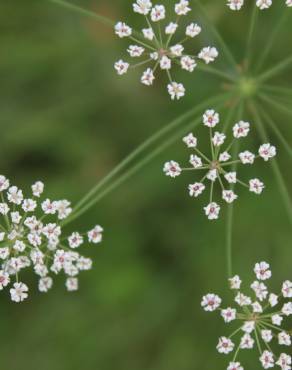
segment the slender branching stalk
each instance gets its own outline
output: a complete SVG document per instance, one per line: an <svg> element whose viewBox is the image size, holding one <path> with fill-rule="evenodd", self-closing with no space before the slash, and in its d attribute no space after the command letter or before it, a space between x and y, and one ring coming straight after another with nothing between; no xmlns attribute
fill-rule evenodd
<svg viewBox="0 0 292 370"><path fill-rule="evenodd" d="M248 34L246 50L246 57L245 55L246 65L246 66L248 70L251 63L252 53L252 44L255 30L257 18L258 18L258 14L259 10L255 2L254 5L251 18Z"/></svg>
<svg viewBox="0 0 292 370"><path fill-rule="evenodd" d="M279 74L284 70L290 66L291 66L292 62L292 55L291 55L285 59L270 69L266 71L258 77L257 76L257 81L262 83L270 79Z"/></svg>
<svg viewBox="0 0 292 370"><path fill-rule="evenodd" d="M259 93L258 96L261 100L267 103L271 106L272 106L280 112L281 112L290 116L292 116L292 110L282 103L277 101L276 100L271 98L265 94L263 93Z"/></svg>

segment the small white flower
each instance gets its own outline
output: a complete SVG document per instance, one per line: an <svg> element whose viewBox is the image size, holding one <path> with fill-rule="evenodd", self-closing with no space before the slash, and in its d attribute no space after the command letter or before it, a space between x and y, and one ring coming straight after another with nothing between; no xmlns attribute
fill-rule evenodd
<svg viewBox="0 0 292 370"><path fill-rule="evenodd" d="M66 285L67 290L71 292L72 291L77 291L78 289L78 279L73 277L69 277L71 278L67 278L65 285Z"/></svg>
<svg viewBox="0 0 292 370"><path fill-rule="evenodd" d="M197 145L197 138L191 133L188 134L188 135L183 138L183 142L187 145L188 148L195 148Z"/></svg>
<svg viewBox="0 0 292 370"><path fill-rule="evenodd" d="M241 329L246 333L250 334L251 333L255 330L255 322L253 321L246 321L243 325Z"/></svg>
<svg viewBox="0 0 292 370"><path fill-rule="evenodd" d="M182 45L178 44L176 45L175 45L171 47L170 48L171 53L172 55L177 57L181 57L184 50L184 47Z"/></svg>
<svg viewBox="0 0 292 370"><path fill-rule="evenodd" d="M48 290L52 288L53 283L53 279L50 277L44 277L39 280L38 288L40 292L48 292Z"/></svg>
<svg viewBox="0 0 292 370"><path fill-rule="evenodd" d="M201 168L203 166L202 159L196 155L193 155L193 153L190 157L190 161L189 161L194 168Z"/></svg>
<svg viewBox="0 0 292 370"><path fill-rule="evenodd" d="M254 193L259 195L260 194L261 194L264 189L264 184L258 179L251 179L249 182L249 190Z"/></svg>
<svg viewBox="0 0 292 370"><path fill-rule="evenodd" d="M180 2L175 5L175 10L176 14L180 15L186 15L192 9L189 6L189 1L185 0L180 0Z"/></svg>
<svg viewBox="0 0 292 370"><path fill-rule="evenodd" d="M265 300L266 299L268 295L268 291L266 285L263 283L258 281L254 281L251 285L251 287L254 291L255 293L257 298L261 301Z"/></svg>
<svg viewBox="0 0 292 370"><path fill-rule="evenodd" d="M144 54L145 49L142 47L135 45L130 45L128 49L127 50L130 56L134 58L134 57L138 57L142 56L143 52Z"/></svg>
<svg viewBox="0 0 292 370"><path fill-rule="evenodd" d="M200 34L202 29L201 28L198 24L192 23L188 26L187 25L186 32L186 36L193 38Z"/></svg>
<svg viewBox="0 0 292 370"><path fill-rule="evenodd" d="M239 290L241 286L242 281L241 280L239 276L237 275L233 276L235 277L229 278L230 289L231 288L233 290Z"/></svg>
<svg viewBox="0 0 292 370"><path fill-rule="evenodd" d="M166 8L162 5L157 5L153 7L151 11L151 19L153 22L157 22L164 19L166 14L165 9Z"/></svg>
<svg viewBox="0 0 292 370"><path fill-rule="evenodd" d="M205 185L202 183L193 183L195 184L190 184L188 187L190 196L195 197L197 197L202 194L205 189Z"/></svg>
<svg viewBox="0 0 292 370"><path fill-rule="evenodd" d="M259 302L255 302L251 305L253 309L254 314L255 313L261 313L263 312L263 308Z"/></svg>
<svg viewBox="0 0 292 370"><path fill-rule="evenodd" d="M141 79L141 83L147 86L151 86L153 83L155 79L155 77L152 69L150 68L147 69L147 70L143 72Z"/></svg>
<svg viewBox="0 0 292 370"><path fill-rule="evenodd" d="M241 339L240 344L240 348L243 349L252 349L254 346L254 342L255 342L253 338L252 338L250 334L246 333L245 333L243 337Z"/></svg>
<svg viewBox="0 0 292 370"><path fill-rule="evenodd" d="M146 39L151 41L153 40L155 35L153 29L151 28L144 28L146 29L142 29L142 32L144 36Z"/></svg>
<svg viewBox="0 0 292 370"><path fill-rule="evenodd" d="M271 293L269 297L269 303L271 307L275 307L278 303L278 296L272 293Z"/></svg>
<svg viewBox="0 0 292 370"><path fill-rule="evenodd" d="M234 192L235 191L229 190L223 190L222 193L222 197L227 203L231 203L235 201L238 197Z"/></svg>
<svg viewBox="0 0 292 370"><path fill-rule="evenodd" d="M249 151L245 151L239 154L240 161L241 159L242 164L253 164L255 159L255 155Z"/></svg>
<svg viewBox="0 0 292 370"><path fill-rule="evenodd" d="M291 356L284 353L282 353L279 358L276 364L280 366L282 370L291 370Z"/></svg>
<svg viewBox="0 0 292 370"><path fill-rule="evenodd" d="M205 207L204 206L205 213L209 220L213 220L218 219L220 211L220 207L216 202L212 202Z"/></svg>
<svg viewBox="0 0 292 370"><path fill-rule="evenodd" d="M292 7L292 0L286 0L286 4L288 7Z"/></svg>
<svg viewBox="0 0 292 370"><path fill-rule="evenodd" d="M6 260L10 253L9 248L7 247L2 247L4 248L0 248L0 259L5 260Z"/></svg>
<svg viewBox="0 0 292 370"><path fill-rule="evenodd" d="M19 212L17 211L15 212L11 212L10 217L11 215L11 219L14 224L19 224L20 221L22 217L21 216Z"/></svg>
<svg viewBox="0 0 292 370"><path fill-rule="evenodd" d="M16 241L13 246L13 249L19 252L23 252L25 250L26 246L24 242L19 240L16 240Z"/></svg>
<svg viewBox="0 0 292 370"><path fill-rule="evenodd" d="M233 184L237 182L237 175L235 171L231 171L233 172L229 172L224 175L225 178L228 183Z"/></svg>
<svg viewBox="0 0 292 370"><path fill-rule="evenodd" d="M202 299L201 306L205 309L203 310L211 312L214 311L220 307L222 301L220 297L218 295L212 294L206 294Z"/></svg>
<svg viewBox="0 0 292 370"><path fill-rule="evenodd" d="M288 280L287 280L283 283L282 288L282 293L284 298L292 298L292 282Z"/></svg>
<svg viewBox="0 0 292 370"><path fill-rule="evenodd" d="M226 135L222 133L218 132L215 132L214 137L213 135L212 141L214 146L221 146L224 142L226 138Z"/></svg>
<svg viewBox="0 0 292 370"><path fill-rule="evenodd" d="M235 302L240 306L242 307L243 306L247 306L252 304L251 298L247 296L242 293L238 292L238 293L235 298Z"/></svg>
<svg viewBox="0 0 292 370"><path fill-rule="evenodd" d="M200 52L198 56L200 59L204 60L206 64L208 64L212 62L217 58L219 54L216 48L214 47L204 47Z"/></svg>
<svg viewBox="0 0 292 370"><path fill-rule="evenodd" d="M203 121L204 125L208 127L213 128L219 123L219 114L213 110L211 108L210 110L206 110L203 116Z"/></svg>
<svg viewBox="0 0 292 370"><path fill-rule="evenodd" d="M217 347L216 347L218 352L220 353L227 354L233 351L234 347L234 343L228 338L224 337L220 337L219 340Z"/></svg>
<svg viewBox="0 0 292 370"><path fill-rule="evenodd" d="M271 278L272 274L271 270L270 269L270 265L266 262L262 261L264 262L257 263L255 264L254 271L258 280L263 280L263 281Z"/></svg>
<svg viewBox="0 0 292 370"><path fill-rule="evenodd" d="M124 60L120 60L114 64L114 67L118 74L118 75L122 75L126 74L128 70L130 65L129 64L129 63L122 61Z"/></svg>
<svg viewBox="0 0 292 370"><path fill-rule="evenodd" d="M53 202L48 199L47 199L41 204L42 210L43 210L45 214L55 214L57 211L57 206L56 202L53 201Z"/></svg>
<svg viewBox="0 0 292 370"><path fill-rule="evenodd" d="M178 100L185 95L185 90L184 86L181 83L173 82L169 84L168 84L167 88L172 100L178 99L176 100Z"/></svg>
<svg viewBox="0 0 292 370"><path fill-rule="evenodd" d="M82 236L77 232L73 232L68 238L69 246L74 249L74 248L78 248L79 246L83 244L84 240Z"/></svg>
<svg viewBox="0 0 292 370"><path fill-rule="evenodd" d="M43 182L39 181L37 181L37 182L33 184L31 188L32 188L33 195L36 197L41 197L39 196L43 193L44 189L44 185Z"/></svg>
<svg viewBox="0 0 292 370"><path fill-rule="evenodd" d="M159 55L158 52L153 52L151 53L150 54L150 58L156 61L159 59Z"/></svg>
<svg viewBox="0 0 292 370"><path fill-rule="evenodd" d="M160 60L160 68L163 70L167 70L171 69L171 62L170 58L166 57L168 56L163 56Z"/></svg>
<svg viewBox="0 0 292 370"><path fill-rule="evenodd" d="M278 334L278 339L279 345L281 345L290 346L291 344L291 338L289 334L285 332L282 332Z"/></svg>
<svg viewBox="0 0 292 370"><path fill-rule="evenodd" d="M61 220L65 219L66 218L71 214L72 210L71 206L70 208L71 203L67 200L60 200L55 203L56 205L56 210L58 213L58 219Z"/></svg>
<svg viewBox="0 0 292 370"><path fill-rule="evenodd" d="M181 58L180 62L182 69L183 69L189 72L193 72L195 68L197 65L195 60L194 59L194 58L187 56L185 56Z"/></svg>
<svg viewBox="0 0 292 370"><path fill-rule="evenodd" d="M8 189L10 184L9 180L4 176L2 175L0 175L0 192L1 192Z"/></svg>
<svg viewBox="0 0 292 370"><path fill-rule="evenodd" d="M227 370L244 370L240 363L238 362L230 362L228 367Z"/></svg>
<svg viewBox="0 0 292 370"><path fill-rule="evenodd" d="M18 189L16 186L11 186L8 190L7 197L8 201L17 205L19 205L22 203L23 199L23 195L22 190Z"/></svg>
<svg viewBox="0 0 292 370"><path fill-rule="evenodd" d="M147 15L150 11L152 7L152 5L151 1L147 0L136 0L136 3L133 4L133 8L134 12L144 15Z"/></svg>
<svg viewBox="0 0 292 370"><path fill-rule="evenodd" d="M28 293L27 293L29 289L28 288L24 283L20 282L19 283L15 283L13 284L13 288L10 289L11 300L15 302L21 302L27 298L28 297Z"/></svg>
<svg viewBox="0 0 292 370"><path fill-rule="evenodd" d="M273 340L273 335L271 330L261 330L261 336L264 342L268 343L271 342L272 338Z"/></svg>
<svg viewBox="0 0 292 370"><path fill-rule="evenodd" d="M208 179L213 182L217 179L218 175L218 173L216 169L214 169L210 170L207 174L207 179Z"/></svg>
<svg viewBox="0 0 292 370"><path fill-rule="evenodd" d="M23 203L22 204L22 209L26 212L32 212L36 209L37 205L36 201L32 199L24 199Z"/></svg>
<svg viewBox="0 0 292 370"><path fill-rule="evenodd" d="M257 0L256 3L256 4L261 10L268 9L272 4L272 0Z"/></svg>
<svg viewBox="0 0 292 370"><path fill-rule="evenodd" d="M233 130L233 134L235 138L239 138L246 137L248 134L250 130L250 125L248 122L240 121L234 125Z"/></svg>
<svg viewBox="0 0 292 370"><path fill-rule="evenodd" d="M267 161L272 158L276 156L276 148L270 144L268 143L260 146L259 151L259 155L266 161Z"/></svg>
<svg viewBox="0 0 292 370"><path fill-rule="evenodd" d="M9 208L7 204L8 203L0 203L0 214L5 215L7 215L8 214L10 209Z"/></svg>
<svg viewBox="0 0 292 370"><path fill-rule="evenodd" d="M80 257L78 260L76 265L79 270L90 270L92 267L92 260L90 258Z"/></svg>
<svg viewBox="0 0 292 370"><path fill-rule="evenodd" d="M292 315L292 302L287 302L289 303L284 304L282 308L282 312L285 316L289 316Z"/></svg>
<svg viewBox="0 0 292 370"><path fill-rule="evenodd" d="M273 315L271 319L273 324L279 326L281 325L283 318L283 317L278 314L274 314L276 315Z"/></svg>
<svg viewBox="0 0 292 370"><path fill-rule="evenodd" d="M231 156L227 151L223 151L225 152L220 153L219 158L219 162L228 162L226 161L230 160Z"/></svg>
<svg viewBox="0 0 292 370"><path fill-rule="evenodd" d="M173 35L176 31L178 27L178 24L173 22L172 22L168 24L165 29L165 34L169 35Z"/></svg>
<svg viewBox="0 0 292 370"><path fill-rule="evenodd" d="M236 311L237 313L236 309L230 308L226 308L228 309L223 309L221 312L221 316L222 316L226 324L227 323L228 323L236 319Z"/></svg>
<svg viewBox="0 0 292 370"><path fill-rule="evenodd" d="M261 362L264 369L266 369L274 367L274 358L273 353L269 352L270 351L265 350L262 354L260 358L260 362Z"/></svg>
<svg viewBox="0 0 292 370"><path fill-rule="evenodd" d="M228 0L227 4L230 9L233 10L240 10L244 4L244 0Z"/></svg>
<svg viewBox="0 0 292 370"><path fill-rule="evenodd" d="M96 225L93 229L88 232L88 238L89 242L96 244L100 243L102 240L103 234L102 236L103 230L102 226Z"/></svg>
<svg viewBox="0 0 292 370"><path fill-rule="evenodd" d="M174 178L180 175L181 173L181 169L178 163L174 161L170 161L165 163L164 166L163 170L166 175L166 176L170 176L170 177Z"/></svg>
<svg viewBox="0 0 292 370"><path fill-rule="evenodd" d="M5 232L0 232L0 242L4 240L5 234Z"/></svg>
<svg viewBox="0 0 292 370"><path fill-rule="evenodd" d="M118 22L115 26L115 33L121 38L127 37L131 36L132 32L132 30L126 23L122 22Z"/></svg>
<svg viewBox="0 0 292 370"><path fill-rule="evenodd" d="M9 274L8 274L2 270L0 270L0 290L4 290L2 289L8 285L10 281Z"/></svg>

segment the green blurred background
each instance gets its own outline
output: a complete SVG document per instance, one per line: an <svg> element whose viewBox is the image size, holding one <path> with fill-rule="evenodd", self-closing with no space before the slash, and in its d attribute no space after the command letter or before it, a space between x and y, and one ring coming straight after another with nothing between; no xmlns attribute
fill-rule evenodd
<svg viewBox="0 0 292 370"><path fill-rule="evenodd" d="M186 175L173 182L162 174L162 166L169 158L187 162L189 151L178 141L66 229L87 229L99 222L105 229L104 242L99 246L84 248L84 253L94 259L94 269L81 275L79 292L72 294L66 293L62 279L56 280L54 289L45 296L37 292L37 280L29 273L22 279L28 282L31 290L30 300L18 305L9 302L8 292L1 292L0 312L1 316L1 370L76 370L85 369L112 370L182 370L226 368L227 359L216 354L217 338L229 332L217 315L208 315L200 310L201 296L210 291L217 292L230 302L231 296L227 290L225 252L226 206L220 220L214 223L208 223L202 211L207 199L193 200L187 195L186 187L193 177ZM67 198L76 203L89 189L138 145L169 121L213 94L223 91L222 80L198 71L191 76L177 71L177 80L185 82L188 93L185 99L175 103L171 102L165 90L166 79L149 89L139 85L137 72L120 79L113 70L113 63L124 55L128 42L114 38L113 31L90 19L71 12L45 0L2 0L0 6L0 72L1 172L26 190L33 181L41 178L46 184L46 194L53 198ZM235 206L234 250L234 269L250 282L254 263L261 259L270 261L274 270L273 289L278 289L282 279L291 278L291 227L272 168L267 163L242 172L244 177L259 176L266 182L267 188L262 197L257 198L243 189ZM224 6L226 1L203 1L211 20L219 29L240 63L242 59L251 11L249 5L241 13L232 13ZM138 21L132 14L130 0L81 0L75 3L118 20ZM261 12L256 35L256 47L258 54L283 13L290 11L278 0L272 10ZM266 68L286 57L291 49L291 14L268 60ZM205 27L196 47L208 44L221 48L196 9L192 17ZM279 145L279 163L290 190L292 182L291 161ZM292 128L289 117L268 109L291 143ZM291 86L291 69L274 80L276 84ZM258 368L255 351L242 361L246 368ZM249 150L259 144L259 140L251 138L246 144ZM223 56L216 66L229 69ZM270 132L273 143L280 144ZM285 104L291 107L291 99L286 99Z"/></svg>

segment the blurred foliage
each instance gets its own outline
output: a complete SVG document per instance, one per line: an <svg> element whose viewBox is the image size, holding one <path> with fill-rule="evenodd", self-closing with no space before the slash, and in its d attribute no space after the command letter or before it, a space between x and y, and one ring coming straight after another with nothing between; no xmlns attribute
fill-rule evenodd
<svg viewBox="0 0 292 370"><path fill-rule="evenodd" d="M183 370L225 368L226 358L219 358L216 352L217 337L225 331L219 318L205 315L200 309L201 295L208 291L215 291L227 298L225 251L226 207L219 222L209 223L201 212L205 199L197 201L190 199L186 191L188 176L183 177L174 182L163 176L161 169L167 159L187 160L188 153L179 140L167 150L69 227L87 229L98 222L105 227L105 239L102 246L88 248L88 255L95 259L93 271L81 275L80 291L70 295L65 292L62 279L57 279L53 290L45 296L36 292L36 279L28 274L25 279L30 281L31 295L28 301L20 305L10 304L7 292L1 293L1 370L78 370L82 368L105 370ZM223 91L222 80L198 71L189 78L184 73L179 80L186 81L188 93L185 99L176 103L170 102L165 91L165 80L150 89L141 86L135 73L119 79L112 69L114 61L123 55L127 43L115 38L112 31L96 22L63 9L48 1L15 0L1 2L0 13L1 44L0 73L1 172L11 178L14 183L26 189L35 179L44 179L49 197L66 197L76 202L99 180L140 143L172 119L211 95ZM251 279L251 269L256 260L271 260L274 272L273 288L278 289L282 279L291 277L291 230L278 186L270 167L266 165L251 170L268 184L265 194L257 199L243 189L235 206L234 267L244 278ZM202 0L211 20L219 29L238 62L242 62L251 11L249 5L241 13L231 13L224 5L225 1ZM136 21L131 12L131 0L80 0L79 5L118 20ZM270 11L261 12L254 45L255 59L267 41L269 33L286 10L278 1ZM286 57L291 47L291 14L266 63L265 69ZM267 108L291 143L292 132L289 117ZM288 185L292 183L291 162L280 146L279 162ZM204 26L201 42L218 46L196 9L193 17ZM292 81L291 70L274 79L276 83L289 85ZM245 359L245 367L254 368L255 354ZM269 132L272 141L279 145L278 140ZM218 65L228 66L224 58Z"/></svg>

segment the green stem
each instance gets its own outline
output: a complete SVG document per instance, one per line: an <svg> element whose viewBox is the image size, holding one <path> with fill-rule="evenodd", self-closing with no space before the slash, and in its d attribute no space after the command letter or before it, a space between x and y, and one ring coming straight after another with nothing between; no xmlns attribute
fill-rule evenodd
<svg viewBox="0 0 292 370"><path fill-rule="evenodd" d="M292 55L282 61L272 68L268 70L259 76L257 79L258 82L263 82L268 80L281 72L291 65L292 61Z"/></svg>
<svg viewBox="0 0 292 370"><path fill-rule="evenodd" d="M282 16L280 20L274 25L272 30L269 35L267 44L265 42L265 47L260 56L255 70L256 70L257 73L262 67L273 46L277 36L281 28L287 19L287 17L289 13L286 11L284 11Z"/></svg>
<svg viewBox="0 0 292 370"><path fill-rule="evenodd" d="M271 85L264 84L260 86L262 89L268 91L266 92L280 93L278 94L288 95L292 95L292 88L290 87L286 87Z"/></svg>
<svg viewBox="0 0 292 370"><path fill-rule="evenodd" d="M254 32L255 30L256 21L258 16L258 13L259 11L255 1L249 29L248 38L246 50L246 59L247 67L248 69L251 62L252 44Z"/></svg>
<svg viewBox="0 0 292 370"><path fill-rule="evenodd" d="M260 354L262 355L262 349L260 344L259 337L257 332L257 328L255 328L254 333L255 331L255 336L258 349Z"/></svg>
<svg viewBox="0 0 292 370"><path fill-rule="evenodd" d="M292 116L292 110L287 107L282 103L276 101L265 94L264 95L263 93L258 95L260 99L266 102L270 105L277 109L277 110L281 112L289 115Z"/></svg>
<svg viewBox="0 0 292 370"><path fill-rule="evenodd" d="M237 79L231 75L215 68L213 67L201 64L199 66L198 64L196 68L199 72L200 71L212 74L230 81L231 82L235 82Z"/></svg>

